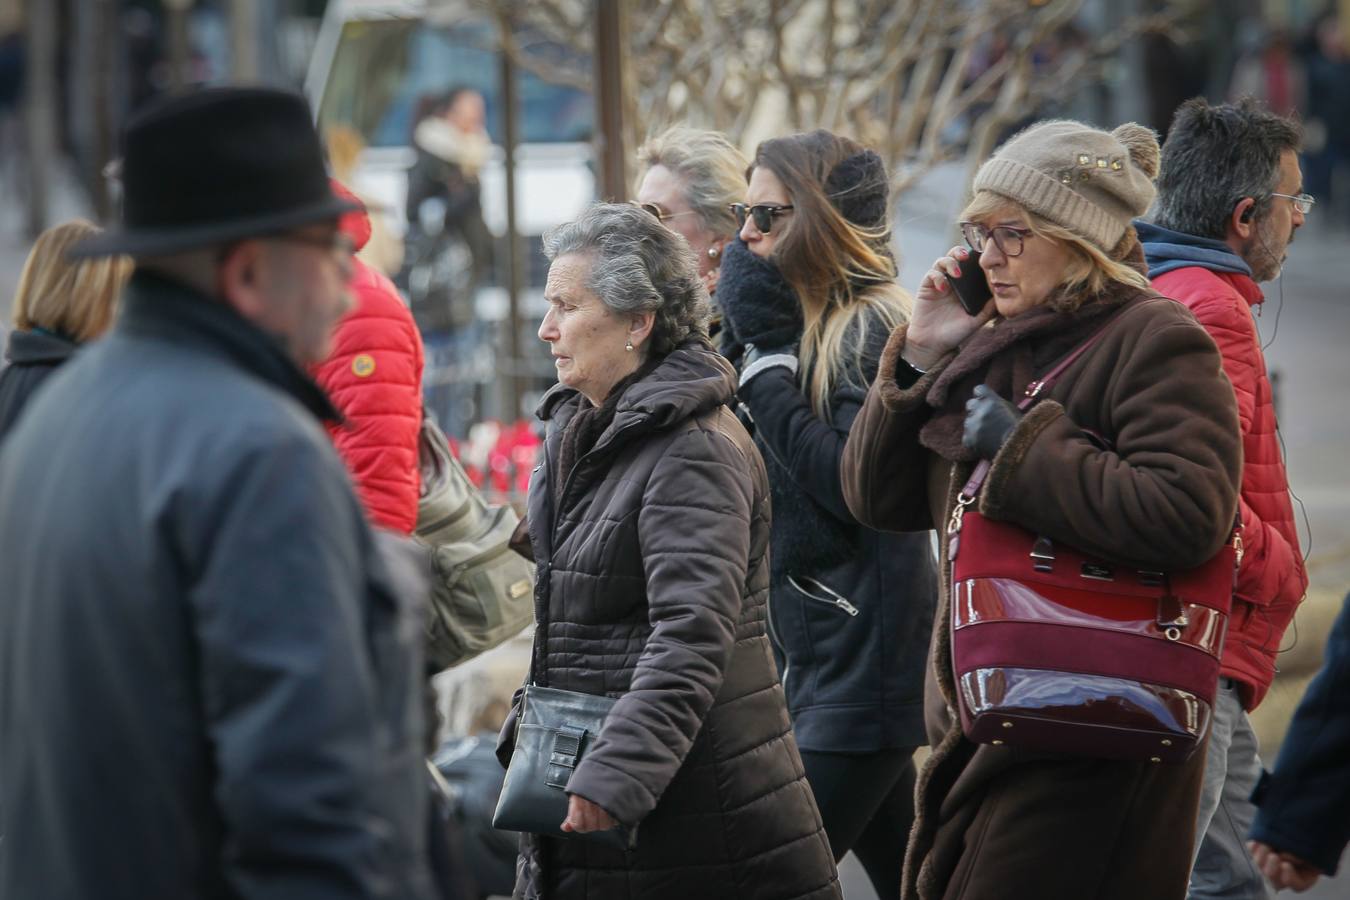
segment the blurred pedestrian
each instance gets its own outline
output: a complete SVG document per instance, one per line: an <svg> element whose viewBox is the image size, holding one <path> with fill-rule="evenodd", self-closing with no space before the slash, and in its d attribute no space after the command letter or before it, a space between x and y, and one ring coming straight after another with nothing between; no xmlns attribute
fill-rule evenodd
<svg viewBox="0 0 1350 900"><path fill-rule="evenodd" d="M843 483L850 509L871 528L927 529L951 519L959 493L979 460L992 462L977 511L1111 562L1163 572L1199 566L1222 548L1233 524L1241 459L1236 404L1213 341L1180 304L1152 300L1131 218L1143 214L1153 197L1160 150L1152 131L1132 123L1108 133L1075 121L1042 122L1009 139L980 169L961 225L970 249L952 248L922 277L911 322L891 335L874 385L844 450ZM1176 764L1048 753L967 739L955 711L971 681L958 683L951 653L953 610L950 583L944 582L932 646L932 677L926 710L934 750L919 777L916 821L906 859L903 897L907 900L1138 900L1175 900L1185 895L1204 755ZM976 316L966 313L946 279L976 263L974 251L993 295ZM1024 415L1009 402L1092 336L1100 337ZM1064 694L1028 699L1028 707L1054 706L1091 692L1095 685L1065 679ZM986 689L1017 691L1007 670L995 670ZM940 540L945 572L952 546Z"/></svg>
<svg viewBox="0 0 1350 900"><path fill-rule="evenodd" d="M0 461L0 710L0 895L10 897L428 898L426 772L421 743L419 618L380 556L344 469L320 424L336 412L302 368L328 356L332 327L347 307L352 247L336 223L353 206L331 194L307 103L298 95L275 90L220 88L170 98L132 119L125 134L123 227L76 246L78 256L132 255L137 264L114 332L72 361L10 434Z"/></svg>
<svg viewBox="0 0 1350 900"><path fill-rule="evenodd" d="M1279 646L1308 585L1289 493L1270 382L1253 313L1265 299L1258 283L1279 277L1289 245L1313 202L1304 192L1299 163L1300 132L1296 123L1271 113L1252 100L1216 107L1197 97L1177 111L1163 149L1153 223L1137 222L1154 288L1189 307L1220 348L1225 371L1235 391L1241 426L1244 458L1240 502L1244 555L1238 574L1209 743L1196 830L1197 840L1190 898L1269 898L1270 892L1243 846L1255 812L1249 798L1261 771L1257 740L1247 714L1262 701L1275 675Z"/></svg>
<svg viewBox="0 0 1350 900"><path fill-rule="evenodd" d="M1333 9L1320 16L1314 25L1305 60L1308 98L1306 120L1307 137L1306 158L1309 191L1323 199L1329 208L1338 211L1342 223L1350 220L1350 199L1334 191L1339 176L1350 164L1350 99L1350 49L1347 45L1346 28L1340 14Z"/></svg>
<svg viewBox="0 0 1350 900"><path fill-rule="evenodd" d="M95 260L68 261L65 253L78 241L100 232L98 227L84 220L77 219L51 227L38 236L22 269L13 304L13 330L9 335L5 355L9 364L0 374L0 440L8 432L36 389L84 343L102 335L111 326L121 292L133 268L129 257L116 256Z"/></svg>
<svg viewBox="0 0 1350 900"><path fill-rule="evenodd" d="M1347 598L1327 642L1323 666L1309 686L1290 723L1273 773L1263 774L1254 798L1259 807L1252 830L1249 848L1256 863L1277 888L1301 891L1311 888L1322 875L1335 876L1342 856L1350 840L1350 594Z"/></svg>
<svg viewBox="0 0 1350 900"><path fill-rule="evenodd" d="M480 175L493 149L486 128L486 108L482 93L465 86L459 86L424 100L416 114L412 141L417 155L408 175L406 210L408 225L404 266L395 282L407 292L415 319L425 339L429 355L446 374L438 378L427 400L441 427L451 438L466 438L470 426L477 418L475 388L483 383L483 347L487 332L476 316L476 293L492 270L493 240L482 215Z"/></svg>
<svg viewBox="0 0 1350 900"><path fill-rule="evenodd" d="M633 205L600 204L544 236L544 251L551 261L545 292L549 307L538 333L551 347L560 383L543 398L539 416L548 423L544 464L532 478L528 509L529 538L539 574L533 678L539 685L618 699L568 781L569 809L561 830L585 833L622 827L633 845L629 852L597 842L525 835L515 896L556 900L603 897L607 900L840 898L837 874L791 731L764 628L769 517L765 470L749 438L727 406L734 392L734 371L707 343L708 300L684 241ZM499 757L511 754L515 716L504 729Z"/></svg>
<svg viewBox="0 0 1350 900"><path fill-rule="evenodd" d="M485 98L473 88L458 86L424 102L416 114L413 138L415 161L408 173L406 208L409 231L404 275L417 318L424 331L450 331L468 326L474 319L474 292L491 267L492 239L482 219L480 174L492 151L486 127Z"/></svg>
<svg viewBox="0 0 1350 900"><path fill-rule="evenodd" d="M342 417L342 422L328 422L328 430L373 524L410 536L417 523L420 487L419 448L422 414L423 343L412 316L390 279L356 257L351 262L353 276L349 286L355 306L338 321L333 337L333 352L311 371ZM371 236L371 223L365 208L343 215L338 227L358 252ZM362 202L338 181L330 183L335 194L360 207Z"/></svg>
<svg viewBox="0 0 1350 900"><path fill-rule="evenodd" d="M1228 96L1235 102L1245 97L1254 97L1278 116L1291 117L1306 107L1306 78L1301 60L1295 55L1292 39L1283 29L1269 29L1263 22L1249 21L1243 27L1245 48L1235 65Z"/></svg>
<svg viewBox="0 0 1350 900"><path fill-rule="evenodd" d="M845 504L839 473L843 449L890 332L907 318L911 299L895 282L896 267L889 247L888 177L879 155L844 137L821 130L761 142L756 151L743 204L737 204L741 238L727 246L722 265L723 345L741 364L737 395L753 423L755 442L766 460L772 499L770 618L775 651L799 747L836 861L853 849L882 898L899 895L900 860L913 817L914 751L924 740L921 693L937 588L929 535L885 533L860 526Z"/></svg>
<svg viewBox="0 0 1350 900"><path fill-rule="evenodd" d="M720 133L676 126L648 139L638 150L638 161L644 168L637 189L637 203L685 239L696 258L699 275L713 300L711 336L716 337L721 317L715 296L722 252L740 228L730 206L743 199L748 162L739 149Z"/></svg>

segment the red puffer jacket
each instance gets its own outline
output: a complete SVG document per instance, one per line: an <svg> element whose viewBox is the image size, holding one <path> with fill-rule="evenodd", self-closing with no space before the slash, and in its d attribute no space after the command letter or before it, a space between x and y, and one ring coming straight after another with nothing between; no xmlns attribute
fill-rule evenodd
<svg viewBox="0 0 1350 900"><path fill-rule="evenodd" d="M351 474L364 507L374 523L408 535L416 525L419 494L418 441L422 415L423 344L413 318L390 279L358 260L354 260L354 275L351 286L356 306L336 326L333 354L311 372L347 421L329 427L335 446ZM345 215L338 226L352 239L358 249L370 239L371 225L365 212ZM334 182L334 190L353 200L352 195Z"/></svg>
<svg viewBox="0 0 1350 900"><path fill-rule="evenodd" d="M1221 671L1239 682L1244 706L1251 711L1261 702L1273 679L1277 651L1308 585L1291 504L1286 470L1282 457L1271 388L1251 309L1265 298L1251 277L1192 266L1166 272L1151 281L1158 291L1187 305L1220 347L1225 371L1235 388L1243 439L1244 465L1240 504L1244 550Z"/></svg>

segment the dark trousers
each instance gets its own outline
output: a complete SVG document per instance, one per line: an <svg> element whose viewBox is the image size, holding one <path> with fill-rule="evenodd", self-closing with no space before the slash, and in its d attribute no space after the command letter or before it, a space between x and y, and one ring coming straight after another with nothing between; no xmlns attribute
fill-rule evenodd
<svg viewBox="0 0 1350 900"><path fill-rule="evenodd" d="M807 777L817 802L836 863L851 849L866 871L878 897L887 900L899 897L905 850L914 816L913 802L915 785L914 747L859 754L801 751Z"/></svg>

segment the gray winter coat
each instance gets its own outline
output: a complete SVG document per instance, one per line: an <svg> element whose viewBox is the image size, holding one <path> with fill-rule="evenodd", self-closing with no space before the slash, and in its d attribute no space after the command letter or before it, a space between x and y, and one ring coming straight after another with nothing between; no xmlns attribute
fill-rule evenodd
<svg viewBox="0 0 1350 900"><path fill-rule="evenodd" d="M320 391L287 360L278 344L224 305L167 281L137 273L116 331L54 374L0 451L0 851L0 897L60 900L427 898L425 772L421 758L418 623L391 587L352 487L317 418L333 413Z"/></svg>
<svg viewBox="0 0 1350 900"><path fill-rule="evenodd" d="M538 571L535 677L553 687L620 698L588 756L576 768L568 787L637 831L636 849L628 853L581 839L525 838L517 896L555 900L603 898L607 900L837 898L841 895L832 856L799 758L765 630L769 517L765 468L747 433L726 406L734 391L734 371L720 356L696 342L675 350L653 372L624 391L612 423L559 486L552 477L562 432L583 401L575 391L557 387L546 397L540 414L549 424L544 463L531 482L528 520Z"/></svg>

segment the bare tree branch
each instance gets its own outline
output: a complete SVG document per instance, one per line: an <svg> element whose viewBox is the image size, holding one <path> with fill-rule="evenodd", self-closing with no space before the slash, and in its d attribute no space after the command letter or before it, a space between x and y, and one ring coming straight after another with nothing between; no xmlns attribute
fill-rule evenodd
<svg viewBox="0 0 1350 900"><path fill-rule="evenodd" d="M1084 87L1099 80L1127 42L1147 33L1177 34L1179 25L1199 0L1164 0L1161 11L1128 19L1103 35L1088 39L1075 26L1084 0L982 0L773 0L751 3L740 0L634 0L631 10L633 72L631 128L637 135L678 120L722 130L739 143L762 111L783 108L775 132L821 127L851 132L878 149L893 172L893 188L901 191L932 167L964 156L970 174L1009 128L1066 99L1066 87ZM470 0L476 7L507 15L522 35L515 62L544 79L587 88L593 75L582 66L559 61L558 46L583 59L591 52L590 0Z"/></svg>

